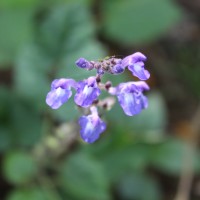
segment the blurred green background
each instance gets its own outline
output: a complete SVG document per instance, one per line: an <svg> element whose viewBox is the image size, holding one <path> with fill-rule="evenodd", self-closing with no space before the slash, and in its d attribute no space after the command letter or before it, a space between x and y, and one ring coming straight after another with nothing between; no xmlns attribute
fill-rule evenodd
<svg viewBox="0 0 200 200"><path fill-rule="evenodd" d="M196 200L200 199L200 154L199 150L200 112L199 106L200 88L200 7L199 1L173 0L56 0L0 0L0 159L1 163L0 186L0 200L7 200ZM145 66L151 73L151 77L148 82L152 90L147 93L149 100L149 108L136 117L126 117L117 103L112 110L103 116L109 127L96 143L88 145L79 138L79 128L76 123L79 113L72 99L58 110L52 110L45 104L45 97L50 88L50 83L54 78L71 77L77 80L83 79L94 73L78 69L75 65L75 61L80 57L84 57L89 60L96 60L113 55L126 56L138 51L143 53L149 58ZM106 76L105 80L112 80L114 84L133 79L131 73L127 72L119 76Z"/></svg>

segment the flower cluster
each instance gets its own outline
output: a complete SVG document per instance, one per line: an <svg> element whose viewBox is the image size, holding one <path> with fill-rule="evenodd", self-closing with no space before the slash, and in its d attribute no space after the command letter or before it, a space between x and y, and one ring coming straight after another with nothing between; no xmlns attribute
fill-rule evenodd
<svg viewBox="0 0 200 200"><path fill-rule="evenodd" d="M82 138L85 142L92 143L96 141L99 137L101 133L105 131L106 127L106 123L102 121L98 113L98 107L110 109L115 101L111 98L107 98L103 100L99 100L98 98L102 90L106 91L111 95L117 97L119 103L123 110L126 115L131 116L135 115L139 113L144 109L148 107L148 102L147 97L143 96L143 91L149 90L149 86L143 81L146 80L150 77L150 73L145 69L144 65L144 61L146 61L146 57L142 53L138 52L121 59L114 57L106 58L100 61L89 61L84 58L79 58L76 62L77 66L86 70L91 70L96 69L97 73L96 76L93 76L81 81L77 82L75 80L63 78L54 80L51 85L51 91L47 95L46 99L46 103L53 109L58 109L62 105L67 102L72 95L72 88L75 90L74 101L77 105L90 111L88 115L81 116L79 119L80 130L80 134ZM133 76L137 77L142 81L133 81L124 83L120 83L117 87L113 87L111 82L109 81L104 84L101 81L102 76L106 73L117 75L123 73L126 68L132 72Z"/></svg>

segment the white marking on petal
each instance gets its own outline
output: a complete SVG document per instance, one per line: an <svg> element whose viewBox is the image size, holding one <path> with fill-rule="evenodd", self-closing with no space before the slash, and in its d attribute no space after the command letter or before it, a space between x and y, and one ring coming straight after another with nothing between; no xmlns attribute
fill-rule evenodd
<svg viewBox="0 0 200 200"><path fill-rule="evenodd" d="M85 86L83 92L84 95L87 96L91 94L93 90L93 89L94 88L90 87Z"/></svg>
<svg viewBox="0 0 200 200"><path fill-rule="evenodd" d="M132 104L133 100L134 102L133 95L132 93L127 93L125 96L125 101L127 105Z"/></svg>
<svg viewBox="0 0 200 200"><path fill-rule="evenodd" d="M62 96L64 94L64 90L63 89L59 87L59 88L56 89L56 95L58 96Z"/></svg>
<svg viewBox="0 0 200 200"><path fill-rule="evenodd" d="M87 133L85 134L90 133L93 131L94 127L92 123L90 122L92 121L88 121L86 126L85 127L84 133ZM88 137L88 136L87 135L87 137Z"/></svg>

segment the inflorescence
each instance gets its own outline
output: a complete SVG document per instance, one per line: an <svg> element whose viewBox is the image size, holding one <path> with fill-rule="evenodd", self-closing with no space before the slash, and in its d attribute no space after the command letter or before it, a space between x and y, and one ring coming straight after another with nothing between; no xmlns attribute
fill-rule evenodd
<svg viewBox="0 0 200 200"><path fill-rule="evenodd" d="M63 78L54 80L51 85L51 91L47 95L46 99L46 103L53 109L58 109L62 105L67 102L72 95L72 88L75 89L76 93L74 97L74 100L77 105L87 110L89 114L84 115L79 118L80 132L81 137L85 142L92 143L96 141L99 137L101 133L105 131L106 127L106 123L101 119L98 113L98 107L109 110L115 102L112 96L102 100L97 99L103 90L107 91L111 95L117 97L119 103L123 110L126 115L131 116L138 114L144 109L148 107L148 101L147 97L143 95L143 91L150 89L147 83L143 81L146 80L150 77L150 73L144 68L144 61L146 61L146 56L139 52L133 54L128 56L123 59L117 58L113 56L100 61L89 61L84 58L79 58L76 62L77 66L86 70L91 70L96 69L97 73L96 76L92 76L84 80L77 82L72 79ZM123 73L126 68L131 71L134 76L138 77L142 81L132 81L124 83L120 83L117 87L113 87L111 82L102 83L101 80L102 76L106 73L117 75Z"/></svg>

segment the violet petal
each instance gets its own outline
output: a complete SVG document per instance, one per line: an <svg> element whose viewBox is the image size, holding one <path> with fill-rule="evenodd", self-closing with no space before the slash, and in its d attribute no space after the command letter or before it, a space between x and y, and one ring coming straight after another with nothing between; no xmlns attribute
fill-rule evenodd
<svg viewBox="0 0 200 200"><path fill-rule="evenodd" d="M80 58L75 62L78 67L89 70L93 69L94 67L90 62L83 58Z"/></svg>
<svg viewBox="0 0 200 200"><path fill-rule="evenodd" d="M86 80L78 82L77 86L77 90L76 94L74 98L75 103L80 106L85 107L86 107L90 106L93 102L93 101L97 99L101 92L97 85L96 78L97 77L91 77Z"/></svg>
<svg viewBox="0 0 200 200"><path fill-rule="evenodd" d="M68 101L72 94L71 89L71 87L76 87L76 82L72 79L68 79L60 78L62 79L57 79L52 82L51 87L51 91L47 94L46 99L46 103L53 109L57 109L63 104Z"/></svg>
<svg viewBox="0 0 200 200"><path fill-rule="evenodd" d="M81 137L84 141L88 143L92 143L96 141L99 137L102 132L105 131L106 127L105 121L104 123L98 116L91 114L92 115L84 116L80 117L79 120L79 125L81 126L80 133Z"/></svg>

